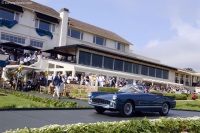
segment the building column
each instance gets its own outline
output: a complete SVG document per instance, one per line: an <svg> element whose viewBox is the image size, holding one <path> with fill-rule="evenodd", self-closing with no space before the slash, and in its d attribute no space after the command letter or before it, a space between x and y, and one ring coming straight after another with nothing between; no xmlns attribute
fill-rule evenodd
<svg viewBox="0 0 200 133"><path fill-rule="evenodd" d="M65 46L67 43L67 39L68 25L68 18L69 10L65 8L63 8L62 10L61 8L60 15L61 19L62 19L60 23L61 23L60 26L61 24L60 28L60 32L59 43L59 48L61 46Z"/></svg>

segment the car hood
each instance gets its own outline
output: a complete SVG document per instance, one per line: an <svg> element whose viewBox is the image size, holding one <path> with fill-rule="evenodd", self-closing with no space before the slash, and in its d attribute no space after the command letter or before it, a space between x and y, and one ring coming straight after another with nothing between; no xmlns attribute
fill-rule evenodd
<svg viewBox="0 0 200 133"><path fill-rule="evenodd" d="M99 95L94 98L97 98L107 100L112 100L113 99L113 95L116 95L114 94L106 94L102 95Z"/></svg>

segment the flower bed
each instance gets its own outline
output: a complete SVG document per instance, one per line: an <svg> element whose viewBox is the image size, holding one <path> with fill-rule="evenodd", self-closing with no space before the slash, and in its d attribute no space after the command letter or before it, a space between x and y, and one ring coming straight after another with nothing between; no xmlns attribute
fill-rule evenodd
<svg viewBox="0 0 200 133"><path fill-rule="evenodd" d="M64 125L50 125L39 128L28 128L13 130L7 131L7 133L15 132L16 133L41 133L39 132L46 133L54 132L71 133L121 133L171 133L199 133L200 129L200 117L195 117L191 118L164 118L152 120L149 120L145 118L144 119L132 120L117 122L110 122L92 123L86 124L80 123L76 124Z"/></svg>

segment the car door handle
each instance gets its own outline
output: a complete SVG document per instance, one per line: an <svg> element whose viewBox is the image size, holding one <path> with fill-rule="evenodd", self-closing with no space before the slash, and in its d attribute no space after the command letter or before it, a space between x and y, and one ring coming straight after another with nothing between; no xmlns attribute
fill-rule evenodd
<svg viewBox="0 0 200 133"><path fill-rule="evenodd" d="M161 97L156 97L157 99Z"/></svg>

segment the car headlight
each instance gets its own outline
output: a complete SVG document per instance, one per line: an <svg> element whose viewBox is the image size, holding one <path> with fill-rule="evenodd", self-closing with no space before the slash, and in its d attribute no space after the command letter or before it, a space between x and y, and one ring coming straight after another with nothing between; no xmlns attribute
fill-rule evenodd
<svg viewBox="0 0 200 133"><path fill-rule="evenodd" d="M91 91L89 94L88 92L88 97L91 97L92 95Z"/></svg>
<svg viewBox="0 0 200 133"><path fill-rule="evenodd" d="M116 100L117 99L117 95L113 95L113 100Z"/></svg>

